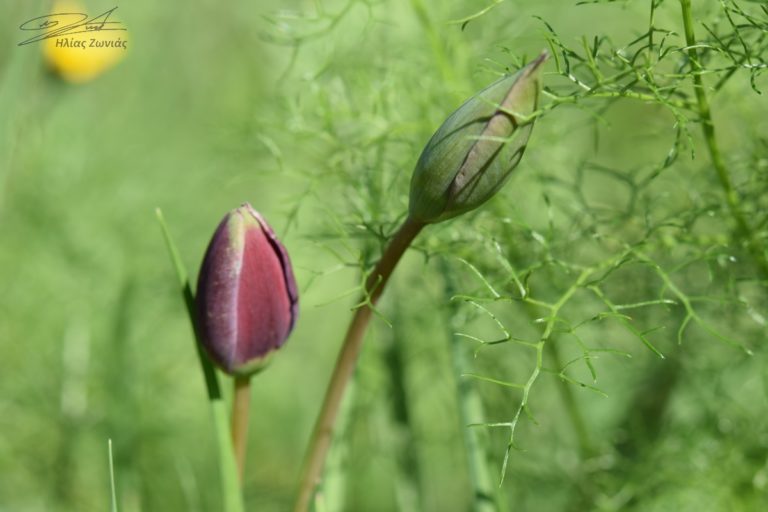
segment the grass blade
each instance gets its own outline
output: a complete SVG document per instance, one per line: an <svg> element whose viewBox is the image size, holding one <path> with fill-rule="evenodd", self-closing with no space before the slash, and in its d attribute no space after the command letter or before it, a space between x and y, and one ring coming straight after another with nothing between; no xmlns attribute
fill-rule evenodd
<svg viewBox="0 0 768 512"><path fill-rule="evenodd" d="M118 507L117 502L115 481L114 474L113 454L112 447L112 440L108 438L108 452L109 472L110 480L111 502L111 512L118 512Z"/></svg>
<svg viewBox="0 0 768 512"><path fill-rule="evenodd" d="M158 207L156 211L157 218L162 230L165 241L180 283L182 293L196 340L195 344L205 380L208 398L211 409L214 425L221 477L223 504L223 511L228 512L243 512L242 498L232 442L230 435L227 409L222 395L217 373L213 365L201 347L199 335L194 319L194 297L191 289L187 272L165 222L162 212Z"/></svg>

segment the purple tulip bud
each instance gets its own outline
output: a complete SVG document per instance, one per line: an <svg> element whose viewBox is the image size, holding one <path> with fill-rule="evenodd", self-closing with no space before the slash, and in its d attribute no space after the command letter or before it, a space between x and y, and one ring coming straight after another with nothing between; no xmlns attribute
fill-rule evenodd
<svg viewBox="0 0 768 512"><path fill-rule="evenodd" d="M288 254L262 216L247 203L226 215L216 230L205 254L198 280L196 303L199 327L204 348L214 362L230 375L247 376L263 368L268 361L270 354L284 343L293 328L298 312L298 293Z"/></svg>

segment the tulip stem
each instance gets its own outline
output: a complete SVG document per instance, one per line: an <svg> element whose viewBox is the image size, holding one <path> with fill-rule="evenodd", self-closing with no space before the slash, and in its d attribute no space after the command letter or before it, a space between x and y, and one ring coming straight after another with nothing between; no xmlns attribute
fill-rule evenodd
<svg viewBox="0 0 768 512"><path fill-rule="evenodd" d="M298 495L295 507L295 512L307 512L316 487L320 482L320 478L331 442L335 422L341 405L345 390L353 374L366 330L375 305L380 297L389 278L400 259L413 240L424 227L424 223L408 218L390 241L377 265L366 280L361 305L355 310L343 343L315 426L307 453Z"/></svg>
<svg viewBox="0 0 768 512"><path fill-rule="evenodd" d="M250 401L250 389L251 377L236 376L234 379L234 389L232 410L231 427L232 440L238 471L239 479L242 484L243 478L246 453L248 427L248 421Z"/></svg>

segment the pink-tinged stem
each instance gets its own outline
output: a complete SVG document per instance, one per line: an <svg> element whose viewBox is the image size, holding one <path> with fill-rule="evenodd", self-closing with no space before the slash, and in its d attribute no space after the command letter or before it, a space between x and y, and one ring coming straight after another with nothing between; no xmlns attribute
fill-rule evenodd
<svg viewBox="0 0 768 512"><path fill-rule="evenodd" d="M314 430L306 459L294 512L307 512L316 487L320 482L321 475L332 439L334 426L347 385L353 374L367 327L372 314L372 308L377 302L395 267L408 247L425 225L409 218L403 224L387 246L380 260L366 281L363 302L368 296L368 302L355 310L338 357Z"/></svg>
<svg viewBox="0 0 768 512"><path fill-rule="evenodd" d="M251 377L234 377L234 391L232 411L231 426L232 439L240 482L242 483L243 479L247 443L248 423L248 418L250 402L250 386Z"/></svg>

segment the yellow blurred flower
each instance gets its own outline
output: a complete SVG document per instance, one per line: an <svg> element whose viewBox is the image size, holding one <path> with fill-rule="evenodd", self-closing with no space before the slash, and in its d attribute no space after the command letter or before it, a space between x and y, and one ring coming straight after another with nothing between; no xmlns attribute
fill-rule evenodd
<svg viewBox="0 0 768 512"><path fill-rule="evenodd" d="M65 80L72 83L84 83L90 81L114 66L124 58L127 52L128 31L94 30L105 18L99 18L89 26L84 25L53 37L43 40L42 45L44 58L51 69ZM62 15L57 17L60 26L76 22L83 17L71 13L84 13L90 19L102 13L88 12L82 3L71 0L56 0L50 13ZM108 21L115 22L114 15L109 15Z"/></svg>

